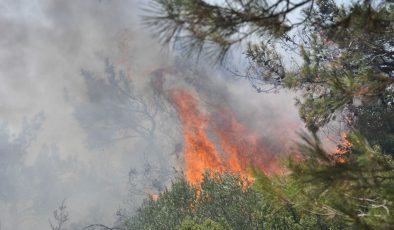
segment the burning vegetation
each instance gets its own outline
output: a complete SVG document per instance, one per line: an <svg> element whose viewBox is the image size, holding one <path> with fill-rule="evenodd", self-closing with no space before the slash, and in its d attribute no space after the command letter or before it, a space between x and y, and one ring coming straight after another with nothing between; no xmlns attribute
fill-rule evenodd
<svg viewBox="0 0 394 230"><path fill-rule="evenodd" d="M333 158L334 158L336 163L341 164L345 164L346 162L346 157L349 153L350 149L351 151L352 144L348 139L346 131L341 134L341 138L334 153L333 154Z"/></svg>
<svg viewBox="0 0 394 230"><path fill-rule="evenodd" d="M239 173L243 178L252 179L252 175L248 171L248 167L252 166L260 169L268 174L281 172L276 155L265 147L252 131L239 122L234 112L224 107L215 108L213 112L204 112L200 109L200 105L198 99L190 93L185 90L179 89L174 89L170 91L170 100L178 112L182 127L184 140L184 164L185 175L188 181L193 184L197 184L201 182L205 171L220 173L226 172Z"/></svg>

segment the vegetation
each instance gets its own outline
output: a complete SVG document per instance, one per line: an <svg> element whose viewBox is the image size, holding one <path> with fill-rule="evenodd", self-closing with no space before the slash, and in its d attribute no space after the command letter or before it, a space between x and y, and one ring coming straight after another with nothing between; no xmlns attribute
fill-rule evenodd
<svg viewBox="0 0 394 230"><path fill-rule="evenodd" d="M394 162L391 156L383 154L379 146L371 147L359 133L353 133L347 138L352 147L347 151L333 155L322 149L321 144L316 136L303 136L304 142L299 145L299 150L304 156L302 162L293 158L286 163L290 173L284 176L268 177L263 173L257 170L252 170L256 179L252 183L235 175L227 174L211 176L207 172L202 183L196 187L192 186L182 177L172 184L171 188L160 194L158 198L146 200L135 216L124 220L126 229L303 229L391 229L393 225L394 199Z"/></svg>
<svg viewBox="0 0 394 230"><path fill-rule="evenodd" d="M394 162L392 158L394 142L393 110L394 98L394 5L392 1L384 0L377 1L365 0L342 6L331 0L279 1L229 0L221 4L215 4L200 0L154 0L155 11L146 20L147 24L154 28L164 43L173 44L190 54L209 55L224 64L232 46L239 44L247 44L246 56L251 61L248 70L242 76L248 79L259 92L265 91L262 87L266 85L294 90L300 93L297 103L301 117L312 134L301 136L303 141L286 162L287 172L284 176L269 177L257 170L252 170L255 177L254 183L248 183L238 177L225 174L211 177L206 174L200 187L193 187L182 178L172 184L171 188L159 195L157 200L152 198L146 201L136 215L125 222L128 229L347 229L394 229ZM327 152L319 141L318 132L327 127L337 127L344 122L347 136L335 153ZM302 60L291 62L283 57L284 51L295 50L292 58ZM298 21L291 19L295 13L301 17Z"/></svg>
<svg viewBox="0 0 394 230"><path fill-rule="evenodd" d="M257 190L271 193L273 198L283 202L291 204L303 211L316 214L327 219L340 219L356 229L390 229L393 225L394 193L393 189L394 183L394 162L391 156L385 155L378 146L371 147L359 133L353 133L348 137L349 149L345 152L331 154L322 149L318 137L303 136L304 143L299 145L299 151L304 155L301 163L294 159L288 161L287 166L291 173L287 176L278 178L274 180L257 171L255 186Z"/></svg>
<svg viewBox="0 0 394 230"><path fill-rule="evenodd" d="M163 43L170 44L189 55L207 55L225 66L232 47L239 45L246 48L245 56L250 62L245 72L232 71L238 75L247 79L258 92L265 92L275 89L287 89L295 91L299 96L296 101L301 116L310 134L301 134L301 142L285 162L285 175L269 176L251 167L252 181L233 174L207 172L199 185L192 185L183 177L177 178L168 189L146 200L134 215L120 215L119 224L116 228L92 225L106 229L176 229L180 230L225 229L394 229L394 223L394 69L394 2L389 0L361 0L341 6L335 0L302 0L298 1L284 0L271 1L263 0L229 0L219 3L211 3L201 0L153 0L153 10L149 9L149 16L145 17L147 25L153 28ZM346 134L335 152L327 151L319 139L326 129L334 129ZM55 212L55 220L62 224L62 220ZM52 229L61 229L61 224L57 227L51 224Z"/></svg>
<svg viewBox="0 0 394 230"><path fill-rule="evenodd" d="M326 222L317 215L309 214L306 215L298 211L291 205L283 206L279 206L262 193L252 188L249 183L237 176L229 174L211 176L207 173L198 188L191 185L182 177L172 184L171 188L161 194L157 200L151 198L144 203L136 215L125 221L126 229L177 229L181 230L186 229L229 229L341 229L345 226L336 221L330 222Z"/></svg>

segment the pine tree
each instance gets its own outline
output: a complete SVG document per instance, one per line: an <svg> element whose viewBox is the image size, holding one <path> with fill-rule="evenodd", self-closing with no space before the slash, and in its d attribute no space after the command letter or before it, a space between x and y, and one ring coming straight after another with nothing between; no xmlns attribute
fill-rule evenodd
<svg viewBox="0 0 394 230"><path fill-rule="evenodd" d="M285 177L270 178L255 170L256 179L255 188L265 194L271 194L272 199L276 200L284 206L291 206L299 212L315 214L327 220L339 219L356 229L391 229L394 225L394 189L394 162L391 156L383 154L379 146L371 147L359 133L353 133L348 136L347 144L335 154L330 153L323 149L317 136L303 135L303 142L299 144L298 152L303 157L290 159L287 164L289 172Z"/></svg>
<svg viewBox="0 0 394 230"><path fill-rule="evenodd" d="M247 72L239 74L250 80L258 92L266 92L262 86L269 84L271 89L285 88L296 91L301 96L296 100L300 115L313 136L302 135L304 143L300 145L297 152L287 163L288 174L277 178L268 177L262 173L255 170L256 181L253 186L259 192L275 203L270 203L275 210L286 210L284 216L300 224L302 217L312 217L343 221L354 229L390 229L394 226L393 209L394 165L392 160L394 137L393 109L394 101L394 3L389 0L360 0L344 6L338 5L334 0L298 1L279 0L275 2L261 0L229 0L222 4L210 4L204 1L172 0L154 0L157 11L150 17L146 17L148 25L154 27L165 43L170 43L190 53L208 54L223 63L232 46L248 42L246 56L251 62ZM345 129L352 132L348 134L348 145L340 148L340 154L327 152L322 146L316 133L336 122L346 123ZM288 59L283 59L284 53L302 60L290 64ZM296 21L290 19L293 14L298 14L300 20ZM280 219L271 223L281 223ZM291 53L290 49L299 51Z"/></svg>
<svg viewBox="0 0 394 230"><path fill-rule="evenodd" d="M381 144L385 153L389 154L393 153L393 137L394 127L392 123L383 121L391 117L394 100L394 42L394 3L388 0L378 1L360 0L346 6L340 6L334 0L302 1L293 2L286 0L280 0L275 2L254 0L229 0L222 4L211 4L204 1L172 0L153 0L154 11L146 19L147 24L156 30L163 42L172 44L190 53L204 53L214 57L223 62L231 47L246 41L249 45L245 53L250 60L249 72L239 74L252 82L252 86L259 92L267 91L261 86L270 85L269 89L287 88L303 93L297 101L300 115L309 130L316 132L334 120L345 123L347 128L356 127L364 132L371 143ZM301 57L302 63L290 67L283 58L283 51L279 51L279 47L285 50L288 56ZM371 120L379 119L378 124L384 124L385 141L380 138L379 131L374 129ZM292 53L289 49L297 49L299 53ZM301 20L293 20L295 14ZM375 116L376 110L382 116ZM301 31L297 36L296 30Z"/></svg>

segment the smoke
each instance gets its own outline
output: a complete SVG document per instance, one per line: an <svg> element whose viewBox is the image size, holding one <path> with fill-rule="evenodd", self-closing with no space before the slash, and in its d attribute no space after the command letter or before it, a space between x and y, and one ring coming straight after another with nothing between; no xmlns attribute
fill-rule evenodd
<svg viewBox="0 0 394 230"><path fill-rule="evenodd" d="M282 144L277 138L281 136L292 137L300 122L293 104L292 95L284 92L279 94L257 94L246 81L227 78L227 74L162 53L162 48L140 24L139 15L144 14L139 9L142 3L135 0L85 0L54 1L46 0L2 0L0 4L0 27L2 34L0 41L0 94L2 101L0 108L0 179L0 229L49 229L48 219L64 198L69 214L68 229L79 229L91 223L99 223L110 225L116 220L116 210L122 208L133 211L147 194L161 191L172 178L176 170L183 169L182 150L184 146L181 126L177 112L168 99L168 90L178 88L197 93L204 112L213 114L212 109L215 105L223 105L236 113L242 123L249 127L262 138L276 146Z"/></svg>

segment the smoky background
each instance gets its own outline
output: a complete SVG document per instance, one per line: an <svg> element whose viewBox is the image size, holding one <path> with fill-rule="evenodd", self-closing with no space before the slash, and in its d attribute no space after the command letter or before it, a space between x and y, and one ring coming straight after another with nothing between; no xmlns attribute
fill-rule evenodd
<svg viewBox="0 0 394 230"><path fill-rule="evenodd" d="M230 77L229 73L202 63L198 64L163 48L146 28L141 24L142 6L148 2L133 0L70 0L66 1L36 0L1 0L0 8L0 98L0 229L50 229L48 221L59 204L64 200L69 214L68 229L80 229L92 223L99 223L111 226L117 219L117 210L122 210L131 215L145 197L162 191L176 175L182 172L182 151L183 147L182 130L176 111L168 99L168 91L175 88L181 88L197 95L201 110L208 114L217 105L226 106L236 113L240 121L250 128L280 153L284 142L288 143L302 126L294 106L293 94L288 92L257 94L247 81Z"/></svg>

